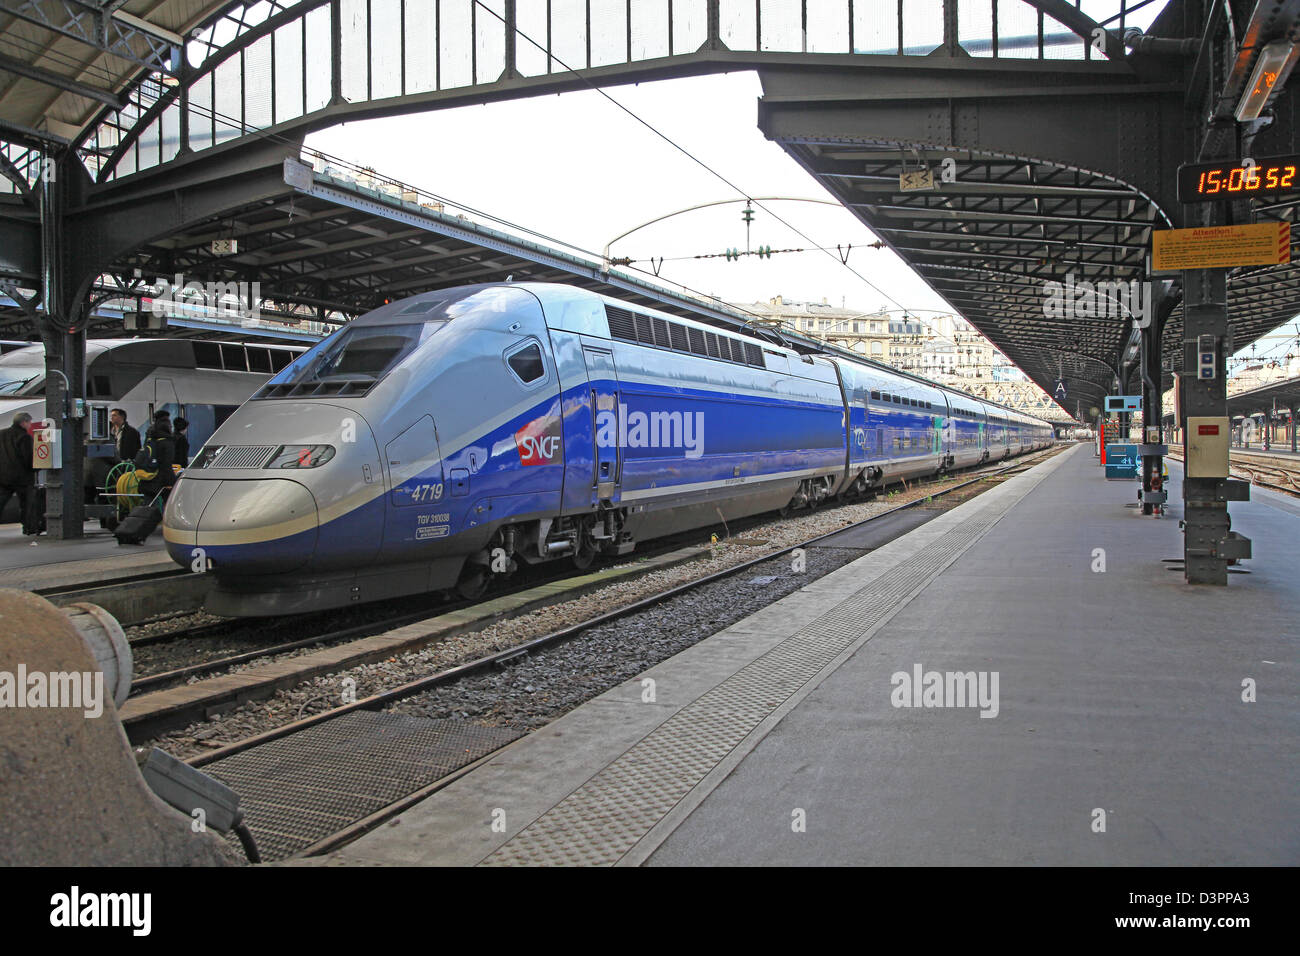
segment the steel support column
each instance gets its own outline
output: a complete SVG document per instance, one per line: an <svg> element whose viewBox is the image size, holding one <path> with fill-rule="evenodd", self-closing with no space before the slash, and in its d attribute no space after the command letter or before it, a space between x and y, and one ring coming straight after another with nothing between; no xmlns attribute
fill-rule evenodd
<svg viewBox="0 0 1300 956"><path fill-rule="evenodd" d="M1184 374L1180 378L1182 419L1180 423L1190 455L1191 434L1186 421L1192 417L1213 417L1228 421L1226 389L1226 344L1228 333L1228 311L1226 301L1226 270L1184 271ZM1185 474L1183 482L1184 518L1184 565L1186 582L1193 584L1227 585L1227 560L1219 556L1220 543L1229 535L1230 521L1226 501L1218 500L1222 479L1213 477L1191 477ZM1200 336L1212 336L1215 344L1216 366L1214 378L1201 380L1195 374L1199 361L1198 340Z"/></svg>
<svg viewBox="0 0 1300 956"><path fill-rule="evenodd" d="M84 530L84 462L83 419L70 414L76 401L85 399L85 327L80 320L86 305L68 274L69 254L66 231L69 190L73 179L72 162L66 156L55 162L55 175L43 178L39 185L39 200L42 250L42 314L38 320L46 350L46 416L55 431L55 463L59 466L45 472L47 530L50 537L64 539L81 538Z"/></svg>

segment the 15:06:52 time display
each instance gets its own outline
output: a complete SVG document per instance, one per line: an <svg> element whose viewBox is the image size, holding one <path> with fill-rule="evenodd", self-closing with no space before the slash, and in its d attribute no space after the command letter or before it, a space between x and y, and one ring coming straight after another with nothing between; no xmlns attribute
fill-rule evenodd
<svg viewBox="0 0 1300 956"><path fill-rule="evenodd" d="M1255 161L1235 161L1210 164L1185 165L1179 169L1179 200L1184 203L1230 199L1300 190L1300 185L1296 181L1300 157L1281 157Z"/></svg>

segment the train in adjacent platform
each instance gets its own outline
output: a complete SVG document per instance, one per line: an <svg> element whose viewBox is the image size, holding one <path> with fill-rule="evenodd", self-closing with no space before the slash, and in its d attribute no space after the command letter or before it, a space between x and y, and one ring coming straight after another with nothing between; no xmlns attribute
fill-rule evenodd
<svg viewBox="0 0 1300 956"><path fill-rule="evenodd" d="M1047 446L1054 440L1051 425L974 397L834 352L806 353L782 344L780 336L724 329L556 283L498 283L434 291L391 303L361 316L283 368L221 425L181 477L169 498L162 526L173 560L216 577L208 606L214 613L247 616L293 613L448 588L472 596L520 565L565 559L585 568L600 554L625 555L639 542L750 515L869 494L890 482L964 468Z"/></svg>
<svg viewBox="0 0 1300 956"><path fill-rule="evenodd" d="M91 496L100 487L117 456L110 430L110 410L119 407L143 435L155 412L165 410L189 422L188 438L195 449L205 443L224 420L275 373L281 371L306 350L303 346L240 342L225 342L155 338L91 339L86 344L86 392L84 433L88 450L83 462L83 480ZM0 427L7 427L16 413L27 412L38 422L46 419L46 356L43 344L0 341ZM0 521L18 521L16 499L0 516Z"/></svg>

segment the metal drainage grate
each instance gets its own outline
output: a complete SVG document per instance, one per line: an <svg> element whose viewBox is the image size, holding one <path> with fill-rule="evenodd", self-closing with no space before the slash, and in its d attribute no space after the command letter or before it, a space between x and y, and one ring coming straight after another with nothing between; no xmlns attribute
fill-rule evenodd
<svg viewBox="0 0 1300 956"><path fill-rule="evenodd" d="M520 730L477 726L461 720L434 719L382 712L357 711L206 765L204 769L239 793L247 824L265 861L281 860L356 822L522 736Z"/></svg>
<svg viewBox="0 0 1300 956"><path fill-rule="evenodd" d="M1012 501L980 512L878 577L673 716L586 783L487 857L484 865L612 865L628 851L768 716L843 652L932 579L1003 515Z"/></svg>

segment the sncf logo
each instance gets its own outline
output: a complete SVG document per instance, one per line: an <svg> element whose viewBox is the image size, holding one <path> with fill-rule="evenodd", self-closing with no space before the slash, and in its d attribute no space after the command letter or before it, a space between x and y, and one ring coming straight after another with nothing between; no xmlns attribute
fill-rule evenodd
<svg viewBox="0 0 1300 956"><path fill-rule="evenodd" d="M515 440L522 466L534 466L554 464L561 460L561 432L560 421L558 417L548 415L530 422L515 433Z"/></svg>

